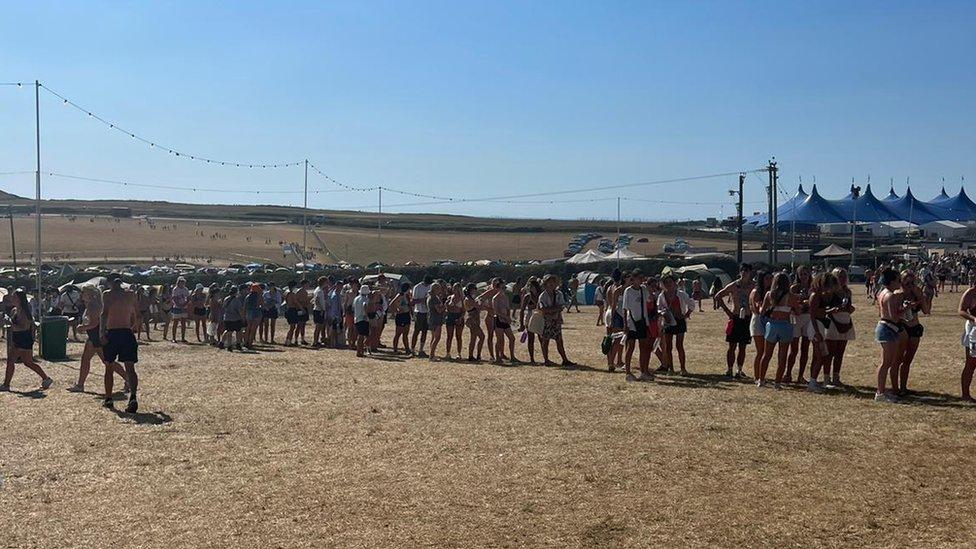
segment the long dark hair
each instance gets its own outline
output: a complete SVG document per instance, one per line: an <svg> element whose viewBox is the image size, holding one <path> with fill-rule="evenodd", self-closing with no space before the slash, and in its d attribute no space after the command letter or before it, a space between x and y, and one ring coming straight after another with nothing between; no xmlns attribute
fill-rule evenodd
<svg viewBox="0 0 976 549"><path fill-rule="evenodd" d="M758 296L764 296L769 289L765 285L765 279L768 274L765 270L760 270L756 272L754 282L755 280L755 288Z"/></svg>
<svg viewBox="0 0 976 549"><path fill-rule="evenodd" d="M17 298L20 303L18 307L18 312L21 314L26 316L29 322L33 323L33 318L31 310L25 290L21 289L17 289L14 294Z"/></svg>
<svg viewBox="0 0 976 549"><path fill-rule="evenodd" d="M790 293L790 287L791 285L789 277L786 273L780 272L775 275L771 292L773 297L774 305L778 304L786 295Z"/></svg>

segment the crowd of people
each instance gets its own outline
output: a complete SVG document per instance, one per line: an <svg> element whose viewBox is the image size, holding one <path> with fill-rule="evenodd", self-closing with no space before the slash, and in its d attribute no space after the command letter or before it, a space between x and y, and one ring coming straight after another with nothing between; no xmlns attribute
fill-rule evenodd
<svg viewBox="0 0 976 549"><path fill-rule="evenodd" d="M138 410L138 339L152 340L153 332L161 331L163 340L186 343L188 327L197 341L228 352L259 349L258 344L347 349L364 358L380 352L431 360L482 361L484 353L492 364L513 365L523 361L573 368L562 337L563 315L580 308L576 298L579 281L550 274L507 284L498 277L483 285L426 278L414 285L380 276L362 278L325 276L290 282L283 288L260 282L189 287L182 276L171 286L125 286L120 275L109 276L106 289L91 285L74 286L36 302L21 289L7 294L2 302L7 322L7 367L0 391L9 389L17 362L39 375L43 389L53 382L33 357L35 319L44 313L68 316L74 336L85 335L78 380L68 391L84 392L92 361L97 355L105 367L104 406L113 407L114 377L118 375L129 398L127 412ZM725 313L726 375L732 379L752 378L758 388L797 383L816 393L841 385L846 346L854 339L855 301L846 270L799 266L792 270L757 271L742 263L737 278L725 286L714 285L709 293L715 309ZM606 331L601 345L609 372L623 368L627 382L652 381L657 373L688 374L684 341L693 313L703 312L702 300L707 297L699 281L680 280L672 275L647 276L639 270L614 272L596 287L597 324ZM875 400L892 403L909 394L910 371L925 330L919 318L931 312L932 301L940 292L958 291L961 278L968 283L957 311L966 321L963 339L967 359L961 378L962 398L971 401L970 386L976 365L976 265L967 256L949 255L931 261L884 265L866 273L865 292L879 317L874 336L880 347ZM756 347L750 376L745 371L747 346ZM775 356L775 371L768 372Z"/></svg>

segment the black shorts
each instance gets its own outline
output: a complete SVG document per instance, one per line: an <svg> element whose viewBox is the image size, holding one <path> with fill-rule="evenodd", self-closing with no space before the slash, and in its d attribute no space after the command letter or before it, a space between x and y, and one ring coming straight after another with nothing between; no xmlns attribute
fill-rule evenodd
<svg viewBox="0 0 976 549"><path fill-rule="evenodd" d="M132 330L123 328L124 329L113 329L107 330L106 335L107 342L104 347L105 362L113 362L134 363L138 362L138 344Z"/></svg>
<svg viewBox="0 0 976 549"><path fill-rule="evenodd" d="M507 322L500 317L496 315L494 318L494 328L498 330L505 330L510 329L511 325L510 322Z"/></svg>
<svg viewBox="0 0 976 549"><path fill-rule="evenodd" d="M204 318L207 316L207 312L208 312L206 308L197 307L193 309L194 315L198 317Z"/></svg>
<svg viewBox="0 0 976 549"><path fill-rule="evenodd" d="M244 327L244 321L240 320L224 320L223 324L224 326L224 330L228 332L241 331Z"/></svg>
<svg viewBox="0 0 976 549"><path fill-rule="evenodd" d="M292 325L297 324L298 314L298 309L289 307L285 310L284 315L286 320L288 324Z"/></svg>
<svg viewBox="0 0 976 549"><path fill-rule="evenodd" d="M313 321L315 325L320 325L325 323L325 315L324 311L313 310Z"/></svg>
<svg viewBox="0 0 976 549"><path fill-rule="evenodd" d="M303 325L307 323L309 319L308 310L300 310L297 315L296 324Z"/></svg>
<svg viewBox="0 0 976 549"><path fill-rule="evenodd" d="M726 335L725 339L727 343L745 344L747 345L751 342L750 328L751 316L744 318L732 318L732 327L730 332Z"/></svg>
<svg viewBox="0 0 976 549"><path fill-rule="evenodd" d="M99 326L91 329L87 330L88 341L92 343L93 347L98 348L102 347L100 337L100 331Z"/></svg>
<svg viewBox="0 0 976 549"><path fill-rule="evenodd" d="M273 308L269 309L263 309L262 317L265 319L273 320L279 318L279 313L277 308Z"/></svg>
<svg viewBox="0 0 976 549"><path fill-rule="evenodd" d="M924 326L920 324L913 326L907 326L905 327L907 334L909 338L921 338L924 333Z"/></svg>
<svg viewBox="0 0 976 549"><path fill-rule="evenodd" d="M455 312L450 312L446 314L445 320L445 324L451 326L449 325L454 325L458 324L461 318L461 313Z"/></svg>
<svg viewBox="0 0 976 549"><path fill-rule="evenodd" d="M666 334L672 335L676 335L683 334L687 332L687 324L686 319L682 318L676 320L676 324L672 326L666 326L664 330Z"/></svg>
<svg viewBox="0 0 976 549"><path fill-rule="evenodd" d="M411 325L411 318L410 313L399 313L395 315L394 321L396 326L401 327L405 327Z"/></svg>
<svg viewBox="0 0 976 549"><path fill-rule="evenodd" d="M428 313L421 313L417 312L419 313L415 313L415 330L420 331L429 331Z"/></svg>
<svg viewBox="0 0 976 549"><path fill-rule="evenodd" d="M640 340L648 337L647 321L643 319L639 320L634 320L634 330L630 330L628 326L627 339Z"/></svg>
<svg viewBox="0 0 976 549"><path fill-rule="evenodd" d="M370 332L370 328L369 321L360 321L355 323L356 332L360 336L368 336Z"/></svg>
<svg viewBox="0 0 976 549"><path fill-rule="evenodd" d="M11 331L11 342L15 348L23 350L32 350L34 343L34 337L30 330L24 330L22 331Z"/></svg>

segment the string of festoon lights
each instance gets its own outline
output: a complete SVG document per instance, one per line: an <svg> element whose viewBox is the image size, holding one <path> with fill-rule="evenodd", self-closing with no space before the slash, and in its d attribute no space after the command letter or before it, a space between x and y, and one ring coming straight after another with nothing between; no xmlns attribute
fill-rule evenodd
<svg viewBox="0 0 976 549"><path fill-rule="evenodd" d="M57 172L40 172L50 176L130 187L150 188L196 192L255 194L318 194L343 191L392 193L403 196L426 199L430 201L386 205L390 208L444 204L483 203L487 202L518 205L598 202L618 199L617 197L591 198L568 201L542 200L530 201L525 198L537 198L679 183L734 176L744 172L737 171L623 184L595 186L572 189L493 196L449 196L415 192L387 186L354 186L339 181L308 160L285 162L266 162L223 160L164 145L157 140L131 130L83 106L78 102L42 83L36 82L36 86L58 99L64 104L85 115L108 129L113 130L173 156L198 162L222 166L246 168L275 169L298 166L305 164L317 175L339 189L333 190L310 189L306 191L251 190L236 188L218 188L195 186L182 186L136 182L125 178L114 179L93 177ZM662 204L708 205L724 204L723 202L677 201L643 199L627 197L623 200ZM3 85L24 86L24 82L10 82ZM755 174L764 172L765 168L746 171Z"/></svg>
<svg viewBox="0 0 976 549"><path fill-rule="evenodd" d="M203 163L242 168L275 169L284 168L302 165L306 160L283 162L264 162L229 160L222 160L189 152L161 144L156 140L127 129L86 108L44 84L39 83L38 86L45 91L61 100L63 104L71 107L85 114L92 119L111 129L126 135L147 145L151 148L160 150L172 155L193 161L198 161Z"/></svg>

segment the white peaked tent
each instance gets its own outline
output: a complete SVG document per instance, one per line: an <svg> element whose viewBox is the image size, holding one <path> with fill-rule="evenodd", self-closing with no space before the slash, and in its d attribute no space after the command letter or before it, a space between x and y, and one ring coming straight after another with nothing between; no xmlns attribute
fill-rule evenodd
<svg viewBox="0 0 976 549"><path fill-rule="evenodd" d="M600 262L608 260L607 256L595 250L590 249L577 254L567 259L565 263L576 264L587 264Z"/></svg>
<svg viewBox="0 0 976 549"><path fill-rule="evenodd" d="M623 260L642 259L646 259L645 257L637 253L631 251L625 247L620 249L619 249L610 254L606 255L606 260L616 260L618 259Z"/></svg>

